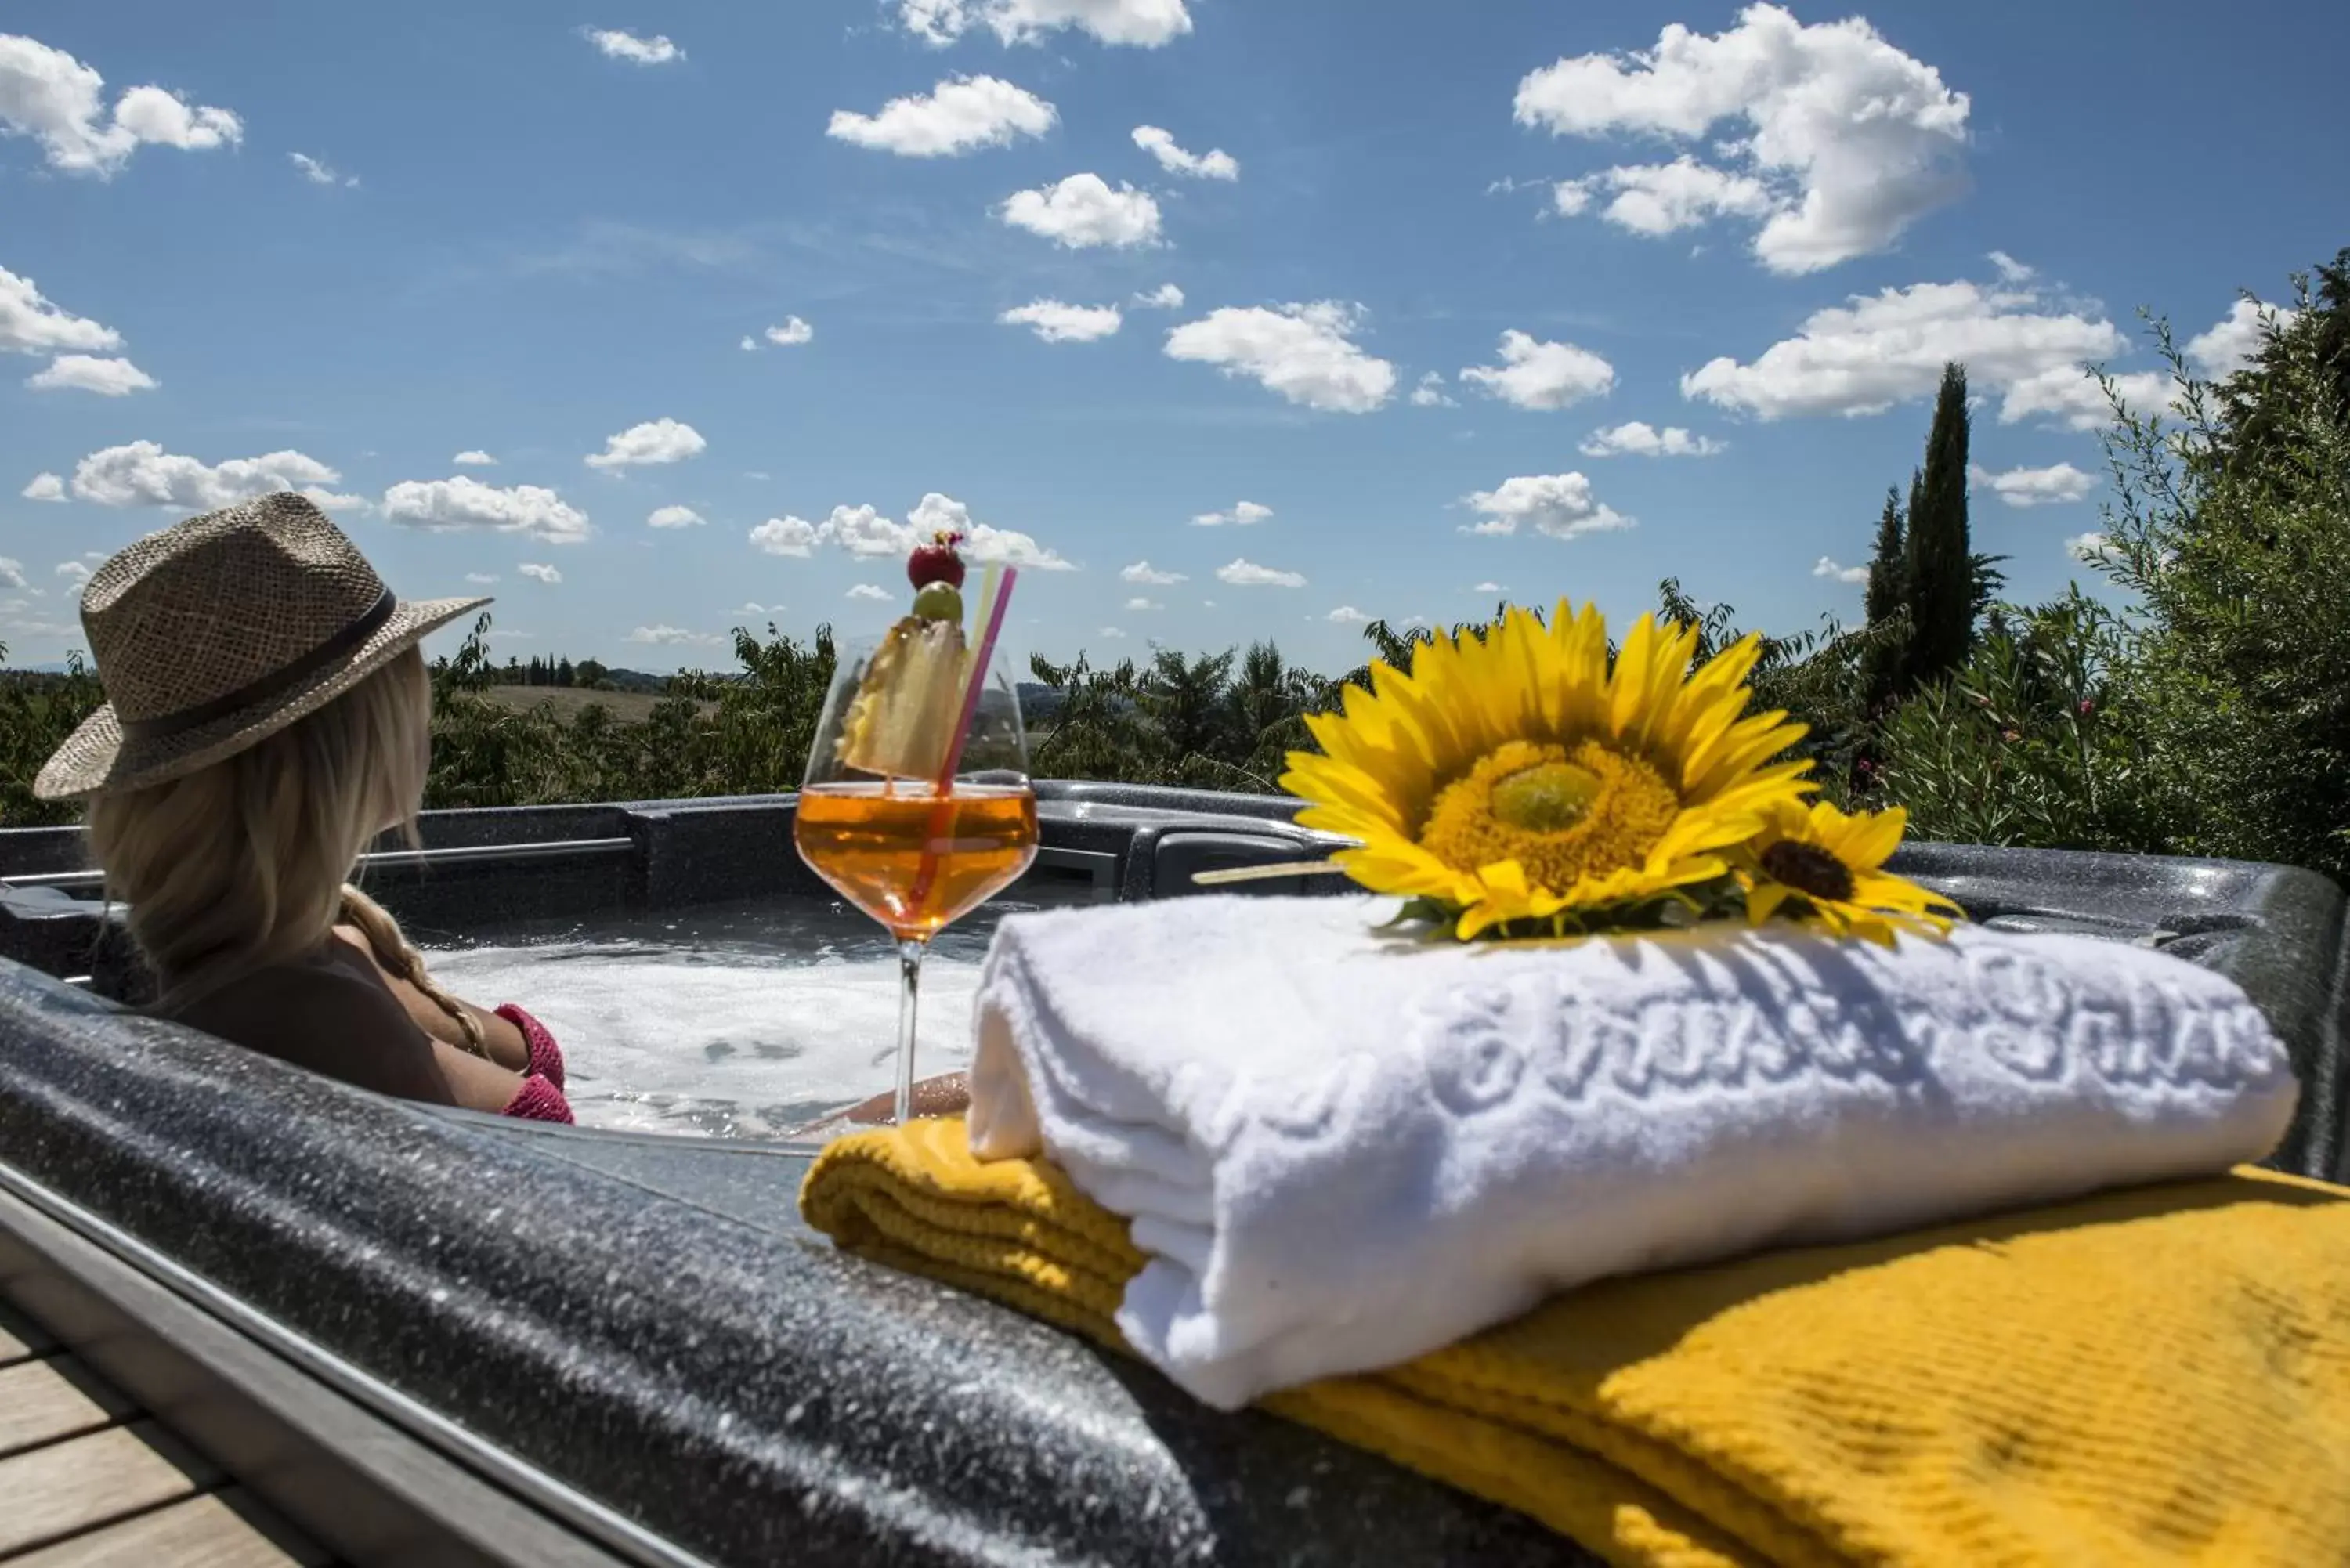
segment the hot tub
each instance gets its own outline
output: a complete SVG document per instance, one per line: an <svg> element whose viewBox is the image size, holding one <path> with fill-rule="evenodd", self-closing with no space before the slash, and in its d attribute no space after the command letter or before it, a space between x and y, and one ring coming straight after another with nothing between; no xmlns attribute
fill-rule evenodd
<svg viewBox="0 0 2350 1568"><path fill-rule="evenodd" d="M1579 1562L1576 1552L1522 1520L1273 1418L1203 1410L1152 1375L983 1302L840 1256L799 1227L792 1199L809 1151L790 1135L811 1116L884 1086L893 998L886 942L798 864L788 798L434 814L423 851L377 857L367 880L457 985L482 1001L521 1000L553 1024L571 1057L581 1128L546 1127L381 1100L120 1009L141 979L95 905L75 833L0 832L0 1288L328 1545L353 1561L731 1563L788 1561ZM2239 978L2292 1045L2307 1087L2280 1167L2343 1178L2344 898L2324 878L2280 867L1917 846L1899 867L2001 925L2157 944ZM1325 848L1281 800L1091 784L1040 785L1044 848L1011 906L1182 896L1200 868L1295 859ZM923 1070L956 1066L984 919L947 936L926 976ZM1299 878L1256 890L1326 891L1333 882Z"/></svg>

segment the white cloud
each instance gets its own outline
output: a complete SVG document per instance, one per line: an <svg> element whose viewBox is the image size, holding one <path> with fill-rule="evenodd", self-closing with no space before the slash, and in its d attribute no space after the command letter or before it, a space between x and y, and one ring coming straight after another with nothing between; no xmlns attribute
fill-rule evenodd
<svg viewBox="0 0 2350 1568"><path fill-rule="evenodd" d="M1091 342L1118 333L1123 321L1120 311L1115 306L1089 306L1066 304L1055 299L1045 298L1002 312L997 318L1000 324L1031 327L1036 337L1047 343Z"/></svg>
<svg viewBox="0 0 2350 1568"><path fill-rule="evenodd" d="M763 606L754 600L742 606L735 613L754 616L770 616L781 614L786 607L781 604Z"/></svg>
<svg viewBox="0 0 2350 1568"><path fill-rule="evenodd" d="M1463 368L1459 378L1518 408L1533 410L1557 410L1590 396L1603 395L1611 389L1616 373L1602 357L1570 343L1541 341L1514 328L1503 333L1499 349L1502 366Z"/></svg>
<svg viewBox="0 0 2350 1568"><path fill-rule="evenodd" d="M1122 568L1120 574L1122 580L1133 584L1163 587L1177 585L1188 580L1185 575L1153 568L1146 559Z"/></svg>
<svg viewBox="0 0 2350 1568"><path fill-rule="evenodd" d="M562 573L556 566L546 564L525 562L518 564L516 570L522 576L547 586L559 585L563 580Z"/></svg>
<svg viewBox="0 0 2350 1568"><path fill-rule="evenodd" d="M1075 569L1074 565L1024 533L972 523L966 505L939 493L928 493L909 514L908 524L913 538L927 538L941 529L964 535L963 550L981 565L1002 564L1030 570L1063 571Z"/></svg>
<svg viewBox="0 0 2350 1568"><path fill-rule="evenodd" d="M1190 32L1192 25L1184 0L895 0L903 27L933 46L950 45L973 26L987 26L1003 44L1035 43L1056 29L1077 28L1104 44L1157 47Z"/></svg>
<svg viewBox="0 0 2350 1568"><path fill-rule="evenodd" d="M632 465L665 464L691 458L707 449L704 438L690 425L667 417L639 424L608 438L605 451L584 459L588 466L611 471Z"/></svg>
<svg viewBox="0 0 2350 1568"><path fill-rule="evenodd" d="M809 556L823 537L819 525L795 516L769 518L751 529L748 537L754 547L766 554L804 558Z"/></svg>
<svg viewBox="0 0 2350 1568"><path fill-rule="evenodd" d="M1814 564L1811 573L1814 577L1826 578L1848 585L1866 584L1871 570L1866 566L1844 566L1829 556L1822 556Z"/></svg>
<svg viewBox="0 0 2350 1568"><path fill-rule="evenodd" d="M2036 269L2017 260L2003 251L1992 249L1986 256L1993 265L2002 283L2015 285L2027 284L2035 275Z"/></svg>
<svg viewBox="0 0 2350 1568"><path fill-rule="evenodd" d="M1596 431L1580 443L1579 452L1592 457L1627 455L1659 457L1716 455L1723 450L1725 444L1705 436L1695 436L1681 427L1656 429L1641 421L1633 421Z"/></svg>
<svg viewBox="0 0 2350 1568"><path fill-rule="evenodd" d="M1757 179L1711 167L1685 155L1669 163L1615 167L1576 181L1561 182L1553 192L1555 210L1563 216L1579 215L1601 190L1616 192L1599 213L1604 220L1635 234L1655 238L1703 224L1717 215L1762 216L1773 212L1775 202L1769 188Z"/></svg>
<svg viewBox="0 0 2350 1568"><path fill-rule="evenodd" d="M99 358L80 354L66 354L57 357L48 367L27 379L25 385L36 390L78 389L111 397L156 389L158 382L125 358Z"/></svg>
<svg viewBox="0 0 2350 1568"><path fill-rule="evenodd" d="M1122 629L1115 627L1104 627L1097 629L1097 635L1108 639L1121 639L1129 635Z"/></svg>
<svg viewBox="0 0 2350 1568"><path fill-rule="evenodd" d="M827 518L816 524L793 515L768 519L749 531L750 543L765 554L803 558L829 545L860 559L904 556L941 530L962 533L964 555L982 565L1010 565L1025 570L1074 571L1075 566L1026 534L972 521L967 505L940 493L927 493L903 523L888 516L870 504L836 506Z"/></svg>
<svg viewBox="0 0 2350 1568"><path fill-rule="evenodd" d="M1593 186L1589 180L1559 181L1553 189L1555 209L1561 216L1576 216L1587 210L1593 192Z"/></svg>
<svg viewBox="0 0 2350 1568"><path fill-rule="evenodd" d="M1202 154L1193 154L1180 146L1170 132L1154 125L1137 126L1131 133L1135 145L1150 154L1166 171L1198 178L1234 182L1240 177L1238 161L1221 149Z"/></svg>
<svg viewBox="0 0 2350 1568"><path fill-rule="evenodd" d="M142 143L199 151L240 142L243 127L237 116L224 109L191 106L171 92L154 85L133 88L119 96L109 119L103 109L101 74L72 56L25 36L0 34L0 132L31 136L39 140L49 166L67 172L109 176L120 169Z"/></svg>
<svg viewBox="0 0 2350 1568"><path fill-rule="evenodd" d="M1237 503L1230 511L1213 511L1194 515L1191 522L1196 526L1252 525L1264 521L1274 515L1273 508L1244 500Z"/></svg>
<svg viewBox="0 0 2350 1568"><path fill-rule="evenodd" d="M2108 541L2105 533L2091 531L2067 537L2064 542L2064 550L2074 559L2086 563L2094 563L2103 558L2107 552Z"/></svg>
<svg viewBox="0 0 2350 1568"><path fill-rule="evenodd" d="M1059 119L1054 105L1022 88L993 77L951 77L939 82L929 95L909 95L891 99L874 116L839 109L830 116L827 135L855 145L909 157L953 156L983 148L1007 146L1021 137L1043 137Z"/></svg>
<svg viewBox="0 0 2350 1568"><path fill-rule="evenodd" d="M656 529L677 529L704 525L705 520L691 508L681 504L671 504L659 507L648 515L647 525Z"/></svg>
<svg viewBox="0 0 2350 1568"><path fill-rule="evenodd" d="M590 534L588 516L564 502L554 490L526 484L501 489L463 474L446 480L401 482L387 489L381 504L386 520L434 532L476 529L528 535L547 544L567 545L583 542Z"/></svg>
<svg viewBox="0 0 2350 1568"><path fill-rule="evenodd" d="M2215 381L2223 380L2250 364L2263 345L2263 321L2272 321L2279 331L2291 325L2299 313L2240 298L2233 303L2229 314L2209 329L2189 338L2183 347L2185 357L2200 379Z"/></svg>
<svg viewBox="0 0 2350 1568"><path fill-rule="evenodd" d="M1780 6L1755 3L1743 9L1735 26L1715 36L1669 24L1651 50L1565 57L1523 78L1513 106L1519 124L1588 138L1624 134L1696 143L1727 120L1732 134L1714 150L1735 168L1713 168L1687 160L1642 171L1612 171L1604 179L1620 193L1607 213L1627 226L1661 234L1717 212L1764 218L1752 244L1765 267L1785 275L1810 272L1887 247L1916 218L1952 199L1965 187L1960 158L1968 141L1969 99L1946 88L1936 69L1888 44L1862 18L1805 26ZM1648 192L1619 213L1625 193Z"/></svg>
<svg viewBox="0 0 2350 1568"><path fill-rule="evenodd" d="M1455 407L1457 402L1445 391L1445 379L1440 372L1430 371L1424 374L1409 396L1409 402L1416 407Z"/></svg>
<svg viewBox="0 0 2350 1568"><path fill-rule="evenodd" d="M1122 182L1115 191L1096 173L1083 172L1067 177L1054 185L1014 192L997 210L1000 220L1073 249L1103 246L1124 248L1153 244L1159 239L1161 213L1151 195Z"/></svg>
<svg viewBox="0 0 2350 1568"><path fill-rule="evenodd" d="M641 66L661 65L683 59L686 52L665 36L641 37L624 29L583 29L583 36L601 53L610 58L624 60Z"/></svg>
<svg viewBox="0 0 2350 1568"><path fill-rule="evenodd" d="M1163 285L1148 294L1137 293L1131 296L1130 304L1139 308L1180 309L1185 303L1186 297L1182 289L1171 282Z"/></svg>
<svg viewBox="0 0 2350 1568"><path fill-rule="evenodd" d="M1144 597L1136 597L1127 600L1124 607L1128 611L1156 611L1164 608L1162 604Z"/></svg>
<svg viewBox="0 0 2350 1568"><path fill-rule="evenodd" d="M1505 591L1505 586L1490 580L1473 586L1471 591L1481 594L1496 594Z"/></svg>
<svg viewBox="0 0 2350 1568"><path fill-rule="evenodd" d="M1992 290L1963 281L1890 287L1807 317L1798 336L1773 344L1749 365L1722 356L1681 378L1681 393L1768 420L1803 414L1870 415L1935 392L1946 360L1965 363L1973 388L2002 393L2002 423L2034 413L2065 413L2078 422L2087 400L2095 400L2096 413L2087 423L2103 423L2103 400L2081 366L2123 351L2125 337L2107 320L2043 305L2037 294L2019 289Z"/></svg>
<svg viewBox="0 0 2350 1568"><path fill-rule="evenodd" d="M813 325L795 315L788 317L782 326L771 326L764 329L763 336L767 342L777 346L787 347L804 345L813 340L814 333Z"/></svg>
<svg viewBox="0 0 2350 1568"><path fill-rule="evenodd" d="M1234 587L1273 587L1295 588L1305 587L1307 581L1302 574L1263 566L1241 557L1217 569L1216 576L1222 582Z"/></svg>
<svg viewBox="0 0 2350 1568"><path fill-rule="evenodd" d="M1366 353L1351 337L1362 319L1360 307L1326 300L1277 307L1225 307L1170 330L1163 352L1171 358L1217 365L1227 376L1250 376L1293 403L1321 410L1358 413L1378 410L1392 396L1398 377L1393 364Z"/></svg>
<svg viewBox="0 0 2350 1568"><path fill-rule="evenodd" d="M818 542L834 544L855 557L865 558L908 556L922 536L915 528L879 513L876 507L868 504L854 506L836 505L826 522L816 524Z"/></svg>
<svg viewBox="0 0 2350 1568"><path fill-rule="evenodd" d="M1365 624L1371 618L1365 613L1351 606L1342 605L1329 611L1325 618L1329 622L1344 624Z"/></svg>
<svg viewBox="0 0 2350 1568"><path fill-rule="evenodd" d="M2059 365L2017 381L2007 389L2001 407L2000 422L2010 423L2036 415L2054 417L2075 431L2094 430L2108 425L2114 416L2110 399L2093 373L2079 366ZM2114 389L2129 408L2141 414L2158 413L2169 408L2177 389L2168 374L2148 371L2113 375Z"/></svg>
<svg viewBox="0 0 2350 1568"><path fill-rule="evenodd" d="M493 573L470 572L465 575L464 580L469 584L479 586L493 586L500 581L499 575Z"/></svg>
<svg viewBox="0 0 2350 1568"><path fill-rule="evenodd" d="M2084 499L2095 483L2095 476L2065 462L2039 469L2021 467L1995 473L1980 467L1970 468L1970 478L1974 483L1990 488L2010 507L2025 508L2045 504L2075 503Z"/></svg>
<svg viewBox="0 0 2350 1568"><path fill-rule="evenodd" d="M63 480L54 472L44 472L35 474L19 493L26 499L39 502L66 503L68 499Z"/></svg>
<svg viewBox="0 0 2350 1568"><path fill-rule="evenodd" d="M11 557L0 556L0 587L21 591L33 591L24 573L22 563Z"/></svg>
<svg viewBox="0 0 2350 1568"><path fill-rule="evenodd" d="M38 355L74 352L103 352L119 348L123 341L120 333L97 322L69 314L45 298L32 280L0 268L0 350Z"/></svg>
<svg viewBox="0 0 2350 1568"><path fill-rule="evenodd" d="M1569 539L1589 533L1629 528L1634 522L1595 499L1588 479L1578 472L1558 474L1510 477L1493 491L1474 492L1463 499L1483 520L1462 530L1478 535L1504 535L1515 534L1523 524L1554 538Z"/></svg>
<svg viewBox="0 0 2350 1568"><path fill-rule="evenodd" d="M78 559L57 563L54 569L54 576L66 579L71 585L77 587L87 583L91 576L91 568L84 562Z"/></svg>
<svg viewBox="0 0 2350 1568"><path fill-rule="evenodd" d="M892 596L888 590L870 584L858 584L848 589L846 597L851 599L882 601L891 600Z"/></svg>
<svg viewBox="0 0 2350 1568"><path fill-rule="evenodd" d="M496 466L499 461L485 451L475 449L459 452L452 459L452 464L459 466Z"/></svg>
<svg viewBox="0 0 2350 1568"><path fill-rule="evenodd" d="M695 632L662 624L640 626L627 634L625 640L633 644L668 646L717 646L727 640L717 634Z"/></svg>
<svg viewBox="0 0 2350 1568"><path fill-rule="evenodd" d="M297 151L288 153L288 159L307 182L317 185L328 186L341 185L347 188L356 188L360 183L357 177L346 177L321 160Z"/></svg>
<svg viewBox="0 0 2350 1568"><path fill-rule="evenodd" d="M326 488L340 482L339 472L296 451L286 450L253 458L226 460L213 468L191 456L168 453L154 441L140 441L91 452L78 463L71 488L78 499L111 506L171 506L190 512L208 512L278 491L300 491L324 509L361 510L368 504L359 496L337 494Z"/></svg>

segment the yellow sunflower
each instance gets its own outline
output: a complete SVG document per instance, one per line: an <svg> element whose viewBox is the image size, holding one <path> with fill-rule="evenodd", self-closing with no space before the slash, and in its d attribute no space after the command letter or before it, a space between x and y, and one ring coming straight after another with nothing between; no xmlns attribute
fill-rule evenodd
<svg viewBox="0 0 2350 1568"><path fill-rule="evenodd" d="M1584 929L1593 913L1651 902L1730 874L1724 852L1754 836L1773 803L1800 803L1807 763L1773 760L1805 732L1780 712L1744 715L1759 639L1751 636L1691 671L1697 629L1639 619L1610 667L1605 621L1592 606L1576 614L1562 600L1549 626L1519 608L1479 634L1438 638L1418 649L1409 675L1377 662L1371 690L1347 688L1342 711L1307 719L1323 753L1291 753L1282 786L1310 803L1298 822L1360 842L1336 857L1357 884L1440 908L1465 940L1496 926Z"/></svg>
<svg viewBox="0 0 2350 1568"><path fill-rule="evenodd" d="M1762 828L1738 857L1750 922L1758 924L1781 912L1807 916L1835 935L1857 937L1891 947L1897 930L1933 936L1946 935L1953 919L1966 919L1960 907L1880 867L1901 841L1907 813L1900 808L1848 815L1825 801L1809 805L1777 803L1766 812Z"/></svg>

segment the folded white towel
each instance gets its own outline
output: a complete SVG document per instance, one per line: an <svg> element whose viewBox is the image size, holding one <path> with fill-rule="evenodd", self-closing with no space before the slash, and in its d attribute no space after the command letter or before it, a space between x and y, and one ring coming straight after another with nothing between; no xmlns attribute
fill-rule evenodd
<svg viewBox="0 0 2350 1568"><path fill-rule="evenodd" d="M1092 1199L1131 1220L1132 1241L1152 1259L1128 1288L1117 1323L1134 1348L1201 1399L1225 1407L1317 1376L1392 1366L1523 1311L1548 1293L1606 1276L1719 1259L1765 1246L1848 1240L2123 1184L2219 1171L2267 1155L2287 1127L2297 1089L2284 1050L2240 988L2220 975L2144 949L2080 938L1960 929L1948 944L1905 939L1895 951L1781 927L1752 933L1735 927L1556 945L1429 944L1374 929L1392 900L1221 897L1007 917L995 938L978 994L970 1137L983 1159L1047 1152Z"/></svg>

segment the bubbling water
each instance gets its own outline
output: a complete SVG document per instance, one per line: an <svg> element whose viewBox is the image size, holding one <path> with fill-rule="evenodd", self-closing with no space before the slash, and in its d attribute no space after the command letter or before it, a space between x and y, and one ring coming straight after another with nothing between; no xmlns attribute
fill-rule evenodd
<svg viewBox="0 0 2350 1568"><path fill-rule="evenodd" d="M899 959L879 926L831 901L807 898L684 910L673 915L482 931L468 947L427 951L430 967L452 990L484 1007L517 1002L547 1025L565 1053L568 1098L583 1127L733 1137L778 1137L890 1087L893 1083ZM992 902L935 940L922 968L917 1070L923 1076L963 1069L971 1060L971 1013L987 939L1002 912L1039 905L1017 895Z"/></svg>

